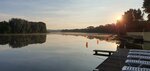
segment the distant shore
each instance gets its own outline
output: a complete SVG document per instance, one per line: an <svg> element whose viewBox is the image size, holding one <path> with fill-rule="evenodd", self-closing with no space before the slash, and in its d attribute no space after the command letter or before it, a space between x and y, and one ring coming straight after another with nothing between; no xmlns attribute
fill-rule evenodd
<svg viewBox="0 0 150 71"><path fill-rule="evenodd" d="M0 34L0 36L3 35L46 35L48 33L16 33L18 34L14 33L9 33L11 34Z"/></svg>

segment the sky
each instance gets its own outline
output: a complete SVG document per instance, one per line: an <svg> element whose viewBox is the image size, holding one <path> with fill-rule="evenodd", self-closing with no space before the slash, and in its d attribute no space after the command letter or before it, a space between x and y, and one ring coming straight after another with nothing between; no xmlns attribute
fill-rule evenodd
<svg viewBox="0 0 150 71"><path fill-rule="evenodd" d="M6 20L7 21L12 18L20 18L25 19L31 21L37 21L35 22L41 21L46 23L48 29L70 29L81 28L85 28L89 26L96 26L108 24L115 23L117 19L123 15L125 11L126 11L131 8L136 9L141 8L143 3L143 0L0 0L0 21Z"/></svg>

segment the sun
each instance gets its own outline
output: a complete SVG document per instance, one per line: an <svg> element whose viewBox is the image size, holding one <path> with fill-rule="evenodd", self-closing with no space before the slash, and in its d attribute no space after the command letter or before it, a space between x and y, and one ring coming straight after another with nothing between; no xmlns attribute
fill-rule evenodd
<svg viewBox="0 0 150 71"><path fill-rule="evenodd" d="M122 20L122 16L118 16L117 18L116 16L116 20Z"/></svg>

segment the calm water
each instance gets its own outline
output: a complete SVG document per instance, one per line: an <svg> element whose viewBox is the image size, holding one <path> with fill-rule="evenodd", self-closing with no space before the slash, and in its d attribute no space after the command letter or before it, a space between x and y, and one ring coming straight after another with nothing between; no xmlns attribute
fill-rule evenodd
<svg viewBox="0 0 150 71"><path fill-rule="evenodd" d="M93 51L94 49L111 50L115 51L117 46L117 45L115 41L107 41L102 38L104 37L102 37L98 39L93 37L83 36L66 35L58 34L49 34L47 35L14 35L0 36L0 71L91 71L96 68L99 64L103 62L107 57L101 56L96 56L92 54L94 53Z"/></svg>

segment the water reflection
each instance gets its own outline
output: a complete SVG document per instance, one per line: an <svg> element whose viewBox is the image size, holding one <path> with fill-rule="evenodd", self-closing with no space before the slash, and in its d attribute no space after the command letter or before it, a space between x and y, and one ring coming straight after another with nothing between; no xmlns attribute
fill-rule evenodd
<svg viewBox="0 0 150 71"><path fill-rule="evenodd" d="M7 45L7 43L10 47L15 48L20 48L31 44L35 44L39 43L39 44L47 42L46 41L46 34L30 35L32 34L28 35L0 35L0 45ZM92 43L88 41L91 40L96 39L94 43L94 44L99 45L100 45L99 42L101 41L114 42L115 44L116 40L112 40L109 34L109 36L107 35L95 35L89 34L91 35L87 34L82 35L80 34L62 34L66 36L68 35L71 36L69 35L76 36L81 36L90 40L86 40L84 44L85 47L88 48L89 48L89 44Z"/></svg>
<svg viewBox="0 0 150 71"><path fill-rule="evenodd" d="M122 48L133 49L143 49L143 46L142 48L143 44L138 44L124 40L121 40L117 42L118 46L118 48Z"/></svg>
<svg viewBox="0 0 150 71"><path fill-rule="evenodd" d="M116 42L116 40L114 40L114 36L116 35L106 34L96 34L82 33L75 33L77 34L73 33L63 33L61 34L68 36L66 35L78 36L82 36L87 38L88 39L92 39L90 40L95 39L97 39L97 41L98 39L97 44L99 44L99 41L103 41L104 40L110 42Z"/></svg>
<svg viewBox="0 0 150 71"><path fill-rule="evenodd" d="M87 38L84 44L85 48L87 48L92 47L88 45L93 44L98 45L96 46L97 48L103 44L104 43L100 44L99 45L100 40L102 43L103 41L106 42L104 41L112 43L116 43L115 35L107 34L96 34L92 33L94 34L86 33L60 33L63 35L68 36L72 35L70 36L81 36L85 38ZM88 42L92 40L93 40L96 42ZM87 40L88 39L90 40ZM109 45L109 47L110 47L110 46Z"/></svg>
<svg viewBox="0 0 150 71"><path fill-rule="evenodd" d="M46 35L40 34L42 35L0 35L0 45L6 45L7 44L13 48L20 48L26 46L30 44L35 44L39 43L40 44L46 42Z"/></svg>
<svg viewBox="0 0 150 71"><path fill-rule="evenodd" d="M0 53L0 71L34 71L32 70L39 71L92 71L92 70L106 59L107 58L102 56L100 57L94 56L93 54L93 50L98 49L104 50L108 50L115 51L116 49L116 44L111 42L103 41L102 41L98 39L95 39L95 37L91 40L92 39L87 39L87 36L78 36L80 37L72 36L66 36L58 34L50 34L46 35L41 35L14 36L1 36L0 38L0 42L2 45L0 47L2 47ZM19 49L11 49L6 47L9 47L11 45L16 46L17 42L18 44L18 46L27 46L26 47ZM25 45L34 44L36 43L43 43L45 44L36 45L32 45L28 46ZM98 40L99 44L97 46L97 40ZM85 47L87 44L88 48Z"/></svg>

